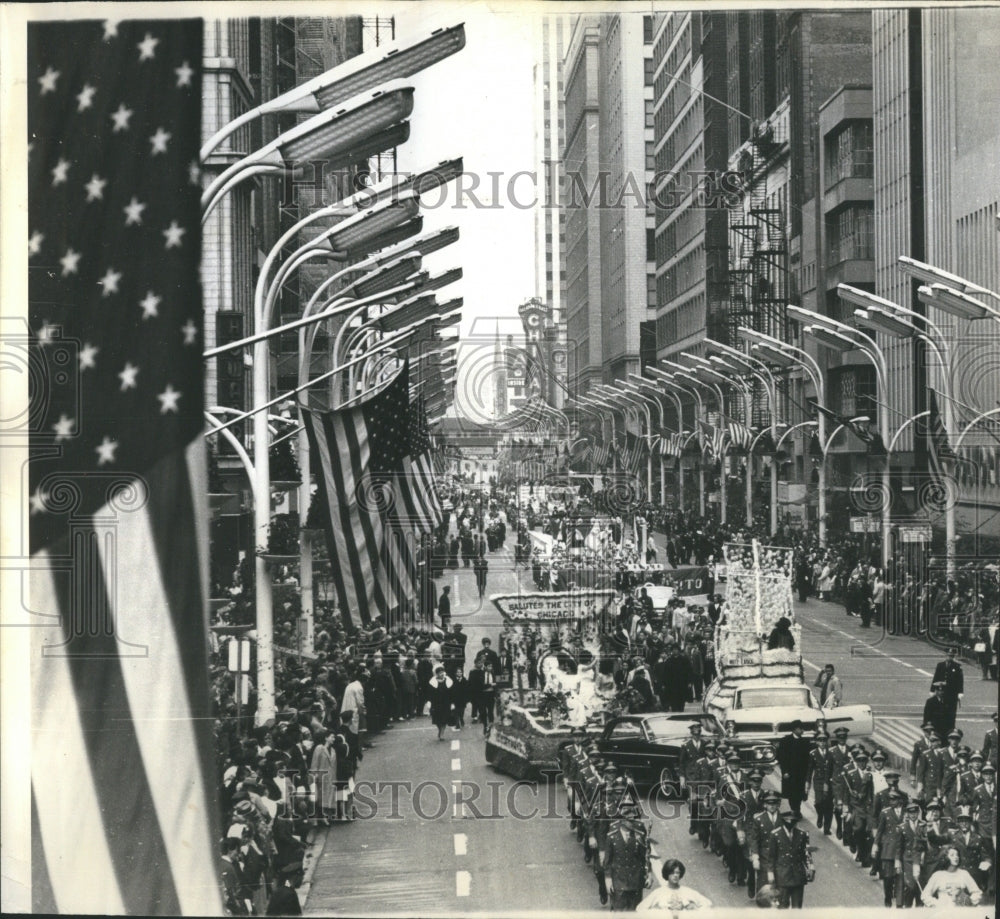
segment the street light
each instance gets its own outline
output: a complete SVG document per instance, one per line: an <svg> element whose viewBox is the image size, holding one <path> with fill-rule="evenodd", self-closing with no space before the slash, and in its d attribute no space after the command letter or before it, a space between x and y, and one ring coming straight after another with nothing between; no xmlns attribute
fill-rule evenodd
<svg viewBox="0 0 1000 919"><path fill-rule="evenodd" d="M898 256L897 261L899 270L907 276L915 278L927 285L933 286L937 285L977 298L982 298L1000 301L1000 295L986 288L969 281L959 276L906 256Z"/></svg>
<svg viewBox="0 0 1000 919"><path fill-rule="evenodd" d="M806 323L802 333L810 335L826 347L836 351L859 350L871 361L875 369L878 387L884 402L887 398L888 365L885 356L874 337L844 323L813 311L790 305L787 310L796 320ZM891 461L888 411L882 410L878 412L879 434L886 452L881 480L882 502L882 552L881 556L883 571L888 565L890 548L889 544L891 515L890 498L891 494L890 479L890 467Z"/></svg>
<svg viewBox="0 0 1000 919"><path fill-rule="evenodd" d="M353 58L253 108L229 122L204 143L200 152L202 162L227 137L243 126L264 115L284 113L315 113L390 81L409 77L462 49L465 44L464 23L440 29L417 38L383 45Z"/></svg>
<svg viewBox="0 0 1000 919"><path fill-rule="evenodd" d="M940 309L959 318L969 320L978 320L989 317L1000 320L1000 312L980 301L962 292L956 291L942 284L933 284L929 286L922 286L918 288L918 297L923 303Z"/></svg>
<svg viewBox="0 0 1000 919"><path fill-rule="evenodd" d="M398 83L390 83L383 87L360 95L340 106L320 113L295 126L260 148L236 161L215 177L202 194L202 224L228 189L243 179L262 172L273 173L300 163L322 160L332 169L341 168L384 149L399 141L384 134L409 116L412 111L414 87Z"/></svg>

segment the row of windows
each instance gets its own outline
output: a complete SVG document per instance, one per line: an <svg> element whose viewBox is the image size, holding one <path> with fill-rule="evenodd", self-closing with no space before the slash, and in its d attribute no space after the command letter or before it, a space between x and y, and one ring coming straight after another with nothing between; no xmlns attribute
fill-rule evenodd
<svg viewBox="0 0 1000 919"><path fill-rule="evenodd" d="M656 350L661 350L698 333L705 328L705 294L699 293L686 302L664 314L656 318Z"/></svg>
<svg viewBox="0 0 1000 919"><path fill-rule="evenodd" d="M704 244L695 247L690 252L675 263L669 270L658 276L657 281L657 301L660 306L672 301L705 278Z"/></svg>
<svg viewBox="0 0 1000 919"><path fill-rule="evenodd" d="M873 126L871 120L849 122L838 131L825 139L825 188L828 190L840 181L850 178L872 178L874 174L874 155Z"/></svg>
<svg viewBox="0 0 1000 919"><path fill-rule="evenodd" d="M658 137L664 135L672 122L676 114L687 102L693 91L689 85L690 77L690 64L687 64L678 76L678 80L671 88L656 113L654 123ZM672 74L665 71L661 74L661 79L666 75L663 88L667 85ZM659 87L655 92L656 99L661 97L662 91Z"/></svg>
<svg viewBox="0 0 1000 919"><path fill-rule="evenodd" d="M692 105L680 120L666 141L660 149L663 155L663 160L668 163L672 163L677 153L686 149L695 139L701 135L703 126L703 102L700 93Z"/></svg>

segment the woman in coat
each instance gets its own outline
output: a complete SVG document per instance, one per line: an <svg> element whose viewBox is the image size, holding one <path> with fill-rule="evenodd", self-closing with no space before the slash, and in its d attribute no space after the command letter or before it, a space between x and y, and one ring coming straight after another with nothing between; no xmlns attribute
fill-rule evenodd
<svg viewBox="0 0 1000 919"><path fill-rule="evenodd" d="M432 721L438 730L438 739L443 741L445 729L448 725L451 718L452 706L452 692L453 682L446 674L444 666L440 664L435 667L435 673L428 685L428 695L431 705L430 712Z"/></svg>
<svg viewBox="0 0 1000 919"><path fill-rule="evenodd" d="M310 769L316 784L316 816L325 822L336 815L336 796L337 784L336 753L333 745L335 733L317 732L315 736L316 744L313 751Z"/></svg>

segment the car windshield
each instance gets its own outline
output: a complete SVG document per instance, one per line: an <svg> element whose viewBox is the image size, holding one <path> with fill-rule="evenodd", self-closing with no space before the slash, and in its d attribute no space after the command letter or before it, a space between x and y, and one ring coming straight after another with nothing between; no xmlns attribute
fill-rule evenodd
<svg viewBox="0 0 1000 919"><path fill-rule="evenodd" d="M769 687L757 689L744 689L738 695L736 709L752 709L768 707L810 707L809 692L806 687Z"/></svg>
<svg viewBox="0 0 1000 919"><path fill-rule="evenodd" d="M708 727L701 718L672 719L665 717L651 717L646 720L647 731L651 740L656 741L670 740L690 737L690 725L696 721L701 722L703 726L703 735L707 735Z"/></svg>

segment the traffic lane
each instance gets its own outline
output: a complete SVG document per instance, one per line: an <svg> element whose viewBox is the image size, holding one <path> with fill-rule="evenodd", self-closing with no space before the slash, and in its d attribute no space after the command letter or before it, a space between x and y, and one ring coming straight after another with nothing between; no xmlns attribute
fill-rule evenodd
<svg viewBox="0 0 1000 919"><path fill-rule="evenodd" d="M943 659L943 652L917 639L884 634L877 630L855 634L858 620L847 618L838 605L816 601L796 602L794 608L803 630L803 658L810 684L824 663L833 663L844 686L844 703L868 703L877 715L912 719L913 730L919 733L924 703L930 694L930 682L937 663ZM965 695L958 714L958 725L977 745L992 724L991 715L996 709L996 684L981 679L965 665Z"/></svg>
<svg viewBox="0 0 1000 919"><path fill-rule="evenodd" d="M597 884L592 869L584 864L582 851L569 827L567 805L560 780L536 782L515 779L492 769L485 761L485 743L479 733L479 743L466 739L461 767L461 817L456 824L467 839L463 865L470 875L470 895L462 910L489 912L508 911L519 914L545 910L569 911L573 913L601 908L597 895Z"/></svg>
<svg viewBox="0 0 1000 919"><path fill-rule="evenodd" d="M441 742L428 717L411 724L400 725L375 737L375 748L367 752L359 770L356 807L359 817L351 824L337 824L329 828L311 880L305 913L315 915L397 912L418 915L464 910L455 852L452 777L454 759L461 756L461 740L454 735Z"/></svg>

